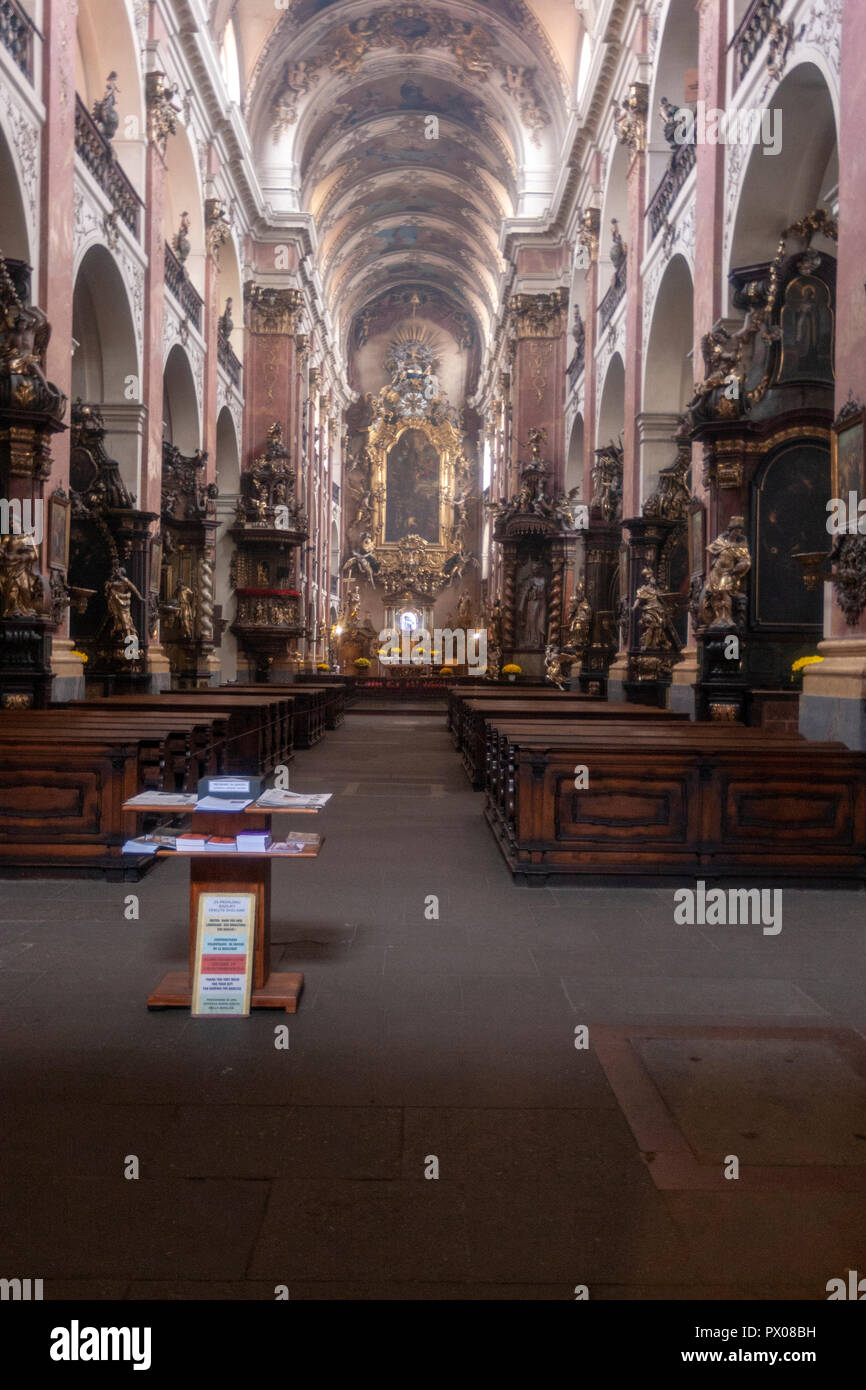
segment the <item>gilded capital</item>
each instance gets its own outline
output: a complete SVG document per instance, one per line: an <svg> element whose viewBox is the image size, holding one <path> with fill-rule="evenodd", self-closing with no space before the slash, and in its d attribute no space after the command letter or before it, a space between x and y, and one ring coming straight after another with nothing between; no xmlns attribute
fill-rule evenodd
<svg viewBox="0 0 866 1390"><path fill-rule="evenodd" d="M250 311L250 327L252 332L263 334L292 334L303 303L301 292L296 289L283 289L258 285L248 280L244 287L245 299Z"/></svg>
<svg viewBox="0 0 866 1390"><path fill-rule="evenodd" d="M535 294L518 294L511 296L510 309L517 339L534 338L555 338L564 331L568 295L565 289L561 288L554 291Z"/></svg>

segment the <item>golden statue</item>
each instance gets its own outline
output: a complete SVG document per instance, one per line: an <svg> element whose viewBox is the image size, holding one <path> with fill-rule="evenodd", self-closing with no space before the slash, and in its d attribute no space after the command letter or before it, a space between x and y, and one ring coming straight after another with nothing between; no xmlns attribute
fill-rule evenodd
<svg viewBox="0 0 866 1390"><path fill-rule="evenodd" d="M111 633L122 642L131 637L138 636L131 614L131 601L133 595L143 602L142 596L127 576L124 568L116 567L104 587L111 627Z"/></svg>
<svg viewBox="0 0 866 1390"><path fill-rule="evenodd" d="M33 537L30 533L0 536L0 618L35 617L44 590L41 577L32 571L39 562L39 550Z"/></svg>
<svg viewBox="0 0 866 1390"><path fill-rule="evenodd" d="M564 676L561 666L559 649L551 644L547 644L545 651L545 680L554 684L561 690L565 690Z"/></svg>
<svg viewBox="0 0 866 1390"><path fill-rule="evenodd" d="M194 631L194 591L188 586L179 580L174 597L177 608L176 623L181 633L183 640L188 641L192 639Z"/></svg>
<svg viewBox="0 0 866 1390"><path fill-rule="evenodd" d="M726 530L717 537L706 550L713 561L702 594L698 617L699 626L728 627L736 625L733 613L734 599L743 594L744 580L751 567L751 558L744 530L744 517L736 516L731 519Z"/></svg>
<svg viewBox="0 0 866 1390"><path fill-rule="evenodd" d="M637 617L639 648L643 650L652 650L678 648L680 644L666 604L658 588L657 582L651 569L643 568L641 576L643 583L637 590L633 610Z"/></svg>
<svg viewBox="0 0 866 1390"><path fill-rule="evenodd" d="M571 602L568 621L568 647L576 651L582 651L589 645L591 634L592 611L591 606L585 596L585 582L581 579L577 584Z"/></svg>

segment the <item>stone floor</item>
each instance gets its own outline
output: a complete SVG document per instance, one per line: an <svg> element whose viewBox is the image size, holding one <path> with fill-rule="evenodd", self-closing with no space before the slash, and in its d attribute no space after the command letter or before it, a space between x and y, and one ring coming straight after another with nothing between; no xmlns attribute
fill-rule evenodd
<svg viewBox="0 0 866 1390"><path fill-rule="evenodd" d="M579 1284L595 1299L826 1298L826 1281L866 1267L866 996L864 992L864 892L784 890L784 930L774 938L753 927L677 927L671 888L514 887L439 718L358 714L294 764L293 786L336 793L319 826L328 838L319 860L275 865L274 956L307 977L298 1015L260 1013L246 1020L194 1021L183 1011L148 1013L144 998L166 970L185 962L188 868L167 861L139 885L77 882L0 883L0 1105L0 1276L44 1278L46 1298L269 1299L285 1284L292 1299L572 1299ZM124 897L139 894L140 920L125 920ZM281 1020L290 1026L289 1051L273 1046ZM123 1177L131 1155L140 1161L137 1182ZM589 1025L589 1048L574 1046L580 1026ZM739 1179L724 1178L731 1155L739 1159ZM438 921L424 909L431 895L439 899Z"/></svg>

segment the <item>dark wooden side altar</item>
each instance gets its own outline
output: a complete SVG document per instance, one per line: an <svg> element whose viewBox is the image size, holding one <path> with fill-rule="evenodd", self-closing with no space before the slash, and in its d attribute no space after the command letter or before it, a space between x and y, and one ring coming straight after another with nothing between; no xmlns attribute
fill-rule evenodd
<svg viewBox="0 0 866 1390"><path fill-rule="evenodd" d="M500 666L512 662L520 665L525 676L536 679L544 674L547 656L558 655L567 640L564 598L567 574L573 564L576 537L571 499L563 495L550 496L546 488L552 472L550 462L540 457L547 433L541 429L532 429L529 436L530 460L522 470L519 492L512 498L493 507L493 539L502 547L503 567Z"/></svg>
<svg viewBox="0 0 866 1390"><path fill-rule="evenodd" d="M692 439L704 445L704 485L709 493L703 545L710 548L693 579L691 607L698 643L697 717L749 720L762 692L774 691L796 696L790 667L798 657L813 653L823 633L820 588L807 589L796 555L828 552L826 504L832 496L830 442L834 395L835 257L811 246L815 237L836 241L836 223L818 210L783 231L773 260L732 270L733 302L746 316L737 331L720 320L702 341L706 376L686 410Z"/></svg>

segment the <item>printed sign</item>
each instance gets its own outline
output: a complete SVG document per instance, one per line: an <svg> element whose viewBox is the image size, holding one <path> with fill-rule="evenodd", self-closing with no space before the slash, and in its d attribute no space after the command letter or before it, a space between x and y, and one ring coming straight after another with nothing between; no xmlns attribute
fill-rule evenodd
<svg viewBox="0 0 866 1390"><path fill-rule="evenodd" d="M234 894L202 893L198 901L197 935L191 1016L243 1016L249 1014L250 1007L256 903L255 893Z"/></svg>

